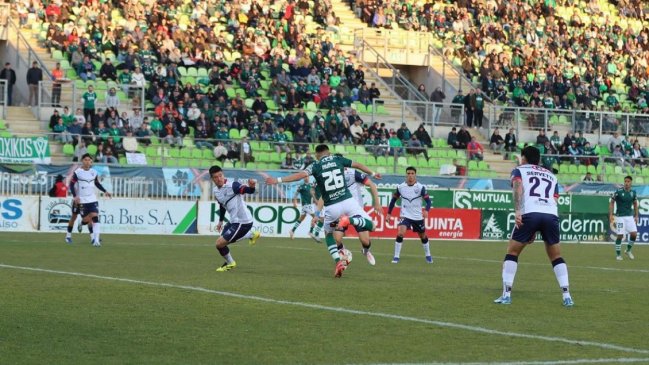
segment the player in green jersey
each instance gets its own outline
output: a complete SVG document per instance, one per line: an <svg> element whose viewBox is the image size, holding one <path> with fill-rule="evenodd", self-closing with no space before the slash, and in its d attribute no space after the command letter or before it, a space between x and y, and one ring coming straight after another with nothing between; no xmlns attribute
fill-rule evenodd
<svg viewBox="0 0 649 365"><path fill-rule="evenodd" d="M301 214L289 232L291 239L293 239L295 231L309 214L312 218L312 222L315 222L315 207L314 203L315 199L315 192L309 177L305 177L303 183L299 185L292 200L294 208L298 208L298 197L302 205L301 210ZM309 234L313 236L314 224L312 224L310 229Z"/></svg>
<svg viewBox="0 0 649 365"><path fill-rule="evenodd" d="M623 260L621 254L621 242L625 234L629 233L629 240L625 253L632 261L634 258L632 251L633 246L637 237L637 225L639 216L637 195L635 191L631 189L632 181L631 175L624 178L624 187L616 191L611 197L609 207L609 218L613 229L617 235L615 243L616 259L620 261ZM614 216L614 207L616 208Z"/></svg>
<svg viewBox="0 0 649 365"><path fill-rule="evenodd" d="M304 170L282 178L276 178L270 177L266 178L266 183L272 185L284 182L292 182L310 176L314 177L318 188L321 192L324 205L324 218L325 238L328 250L337 265L334 272L335 277L340 277L346 268L346 262L340 259L336 242L344 234L341 230L352 224L357 230L373 231L375 227L370 217L352 196L345 182L344 167L352 167L379 179L382 175L373 173L367 166L342 157L331 155L327 145L322 144L316 147L316 157L317 161L310 165Z"/></svg>

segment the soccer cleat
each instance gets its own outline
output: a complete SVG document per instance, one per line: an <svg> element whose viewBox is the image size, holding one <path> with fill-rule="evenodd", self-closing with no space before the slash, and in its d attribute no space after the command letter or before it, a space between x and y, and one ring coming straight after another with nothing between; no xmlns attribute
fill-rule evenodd
<svg viewBox="0 0 649 365"><path fill-rule="evenodd" d="M568 297L563 299L563 306L566 307L573 307L574 305L574 303L571 297Z"/></svg>
<svg viewBox="0 0 649 365"><path fill-rule="evenodd" d="M310 237L318 243L321 243L321 239L317 236L316 237L313 233L309 233L309 237Z"/></svg>
<svg viewBox="0 0 649 365"><path fill-rule="evenodd" d="M393 257L392 261L390 262L394 264L400 263L399 262L399 257Z"/></svg>
<svg viewBox="0 0 649 365"><path fill-rule="evenodd" d="M622 256L618 255L617 257L616 255L616 260L618 261L622 261L623 260Z"/></svg>
<svg viewBox="0 0 649 365"><path fill-rule="evenodd" d="M99 240L94 240L93 238L92 242L92 246L95 247L101 247L101 241Z"/></svg>
<svg viewBox="0 0 649 365"><path fill-rule="evenodd" d="M433 260L432 256L426 256L425 258L426 262L432 264L433 262Z"/></svg>
<svg viewBox="0 0 649 365"><path fill-rule="evenodd" d="M335 267L334 276L335 278L339 278L341 277L343 272L347 267L344 260L341 260L337 262Z"/></svg>
<svg viewBox="0 0 649 365"><path fill-rule="evenodd" d="M290 239L293 240L294 238L294 232L295 231L291 230L289 232Z"/></svg>
<svg viewBox="0 0 649 365"><path fill-rule="evenodd" d="M366 251L368 252L363 255L365 255L367 260L370 265L374 266L376 263L375 259L373 255L370 251Z"/></svg>
<svg viewBox="0 0 649 365"><path fill-rule="evenodd" d="M215 270L217 272L225 272L235 268L237 265L235 264L237 263L233 261L232 263L228 264L227 262L223 263L223 265Z"/></svg>
<svg viewBox="0 0 649 365"><path fill-rule="evenodd" d="M71 237L67 237L66 235L65 240L65 242L69 244L72 244L72 239Z"/></svg>
<svg viewBox="0 0 649 365"><path fill-rule="evenodd" d="M504 295L494 300L494 303L499 304L507 305L511 304L512 300L511 301L511 296L504 296Z"/></svg>
<svg viewBox="0 0 649 365"><path fill-rule="evenodd" d="M634 256L632 252L630 251L625 251L625 253L628 257L630 260L634 260L635 257Z"/></svg>
<svg viewBox="0 0 649 365"><path fill-rule="evenodd" d="M254 245L255 245L257 241L260 237L261 235L259 231L255 231L252 236L249 240L249 245L253 246Z"/></svg>

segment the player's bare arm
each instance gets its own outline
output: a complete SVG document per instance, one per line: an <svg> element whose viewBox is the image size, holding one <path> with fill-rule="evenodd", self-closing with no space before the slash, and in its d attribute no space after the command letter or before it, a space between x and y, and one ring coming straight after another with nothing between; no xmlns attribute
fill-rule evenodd
<svg viewBox="0 0 649 365"><path fill-rule="evenodd" d="M614 209L614 204L615 204L612 198L609 204L609 219L610 223L614 223L614 213L613 215Z"/></svg>
<svg viewBox="0 0 649 365"><path fill-rule="evenodd" d="M277 178L271 177L267 177L265 180L266 184L271 185L275 185L281 183L285 183L297 181L306 177L309 176L307 172L303 171L300 171L293 174L289 175L285 177Z"/></svg>
<svg viewBox="0 0 649 365"><path fill-rule="evenodd" d="M522 182L520 179L516 179L512 182L513 190L513 196L515 211L515 223L517 227L522 226L522 222L523 200L523 189Z"/></svg>
<svg viewBox="0 0 649 365"><path fill-rule="evenodd" d="M382 174L373 172L370 168L360 163L356 162L352 162L352 163L351 167L359 170L377 179L382 179Z"/></svg>
<svg viewBox="0 0 649 365"><path fill-rule="evenodd" d="M383 209L380 203L377 186L371 180L367 179L366 180L365 185L369 187L372 196L373 202L373 207L377 215L383 215Z"/></svg>
<svg viewBox="0 0 649 365"><path fill-rule="evenodd" d="M637 199L635 199L633 205L634 203L634 218L636 225L638 224L639 220L639 208Z"/></svg>

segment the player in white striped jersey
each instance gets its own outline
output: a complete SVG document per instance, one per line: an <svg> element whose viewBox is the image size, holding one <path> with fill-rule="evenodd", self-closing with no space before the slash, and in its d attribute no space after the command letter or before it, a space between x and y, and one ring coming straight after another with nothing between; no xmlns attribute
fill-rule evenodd
<svg viewBox="0 0 649 365"><path fill-rule="evenodd" d="M71 179L69 188L74 198L74 203L80 205L80 210L83 224L92 224L92 245L96 247L101 247L100 233L100 229L98 204L98 200L95 189L96 188L103 192L109 199L112 195L102 186L98 179L98 174L96 170L92 169L92 157L87 153L82 156L82 167L76 169ZM71 243L71 237L69 241L68 239L71 233L67 233L66 242Z"/></svg>
<svg viewBox="0 0 649 365"><path fill-rule="evenodd" d="M378 194L378 190L376 186L371 180L368 175L352 168L345 168L344 175L346 184L353 197L359 204L359 206L364 207L364 205L362 193L366 186L370 188L376 214L381 215L383 213ZM363 249L362 251L370 265L375 265L375 259L373 255L370 251L371 243L370 232L367 230L355 228L356 230ZM344 248L342 237L336 241L338 249L340 250ZM346 231L347 227L342 232Z"/></svg>
<svg viewBox="0 0 649 365"><path fill-rule="evenodd" d="M389 204L387 220L389 223L392 219L391 214L398 199L401 199L400 220L396 237L394 255L392 263L397 264L400 259L400 253L405 233L409 229L418 234L422 243L424 249L426 262L433 263L433 259L430 252L429 240L426 234L425 225L425 221L428 217L428 213L431 207L431 201L424 185L416 181L416 168L411 166L406 168L406 178L405 182L398 185ZM425 209L422 210L422 206L425 201Z"/></svg>
<svg viewBox="0 0 649 365"><path fill-rule="evenodd" d="M501 296L493 302L500 304L511 304L511 292L518 265L518 258L527 244L533 243L536 235L539 231L545 243L546 252L551 263L563 296L563 306L572 307L574 303L569 292L569 283L567 266L560 253L560 235L557 203L558 195L558 182L553 173L538 165L540 161L540 152L536 147L528 146L523 149L521 158L522 164L513 170L511 176L515 214L515 224L502 268L503 291Z"/></svg>
<svg viewBox="0 0 649 365"><path fill-rule="evenodd" d="M228 245L237 241L243 238L249 238L249 245L254 245L260 236L259 231L252 231L253 223L253 218L243 198L243 194L253 194L255 191L256 181L252 179L248 180L248 186L240 184L239 182L229 180L225 178L222 169L218 166L212 166L209 170L210 177L215 185L213 192L214 197L220 206L219 215L219 221L216 228L219 232L223 228L223 232L216 242L216 248L225 260L225 263L215 271L222 272L228 271L236 267L237 265L230 253ZM229 215L229 222L223 227L223 221L225 220L226 210Z"/></svg>

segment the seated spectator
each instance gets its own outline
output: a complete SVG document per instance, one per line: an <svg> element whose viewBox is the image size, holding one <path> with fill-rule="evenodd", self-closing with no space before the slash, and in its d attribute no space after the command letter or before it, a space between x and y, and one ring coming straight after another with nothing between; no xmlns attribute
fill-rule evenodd
<svg viewBox="0 0 649 365"><path fill-rule="evenodd" d="M615 146L621 146L623 141L624 141L624 137L620 136L619 132L615 131L611 137L608 142L609 150L614 152Z"/></svg>
<svg viewBox="0 0 649 365"><path fill-rule="evenodd" d="M378 157L379 156L386 155L389 151L390 147L390 143L386 135L387 134L381 134L379 139L376 143L374 150L374 155Z"/></svg>
<svg viewBox="0 0 649 365"><path fill-rule="evenodd" d="M55 139L62 143L72 143L73 139L66 127L63 123L63 120L60 116L57 121L57 123L52 129L55 134Z"/></svg>
<svg viewBox="0 0 649 365"><path fill-rule="evenodd" d="M410 130L407 127L406 123L402 123L400 128L397 131L397 136L402 142L403 143L407 143L410 138L412 134Z"/></svg>
<svg viewBox="0 0 649 365"><path fill-rule="evenodd" d="M583 163L588 166L588 165L592 165L597 167L599 160L596 153L595 154L595 150L596 149L591 146L590 142L586 142L582 148L581 147L581 152L583 156L593 156L591 157L586 157L582 159Z"/></svg>
<svg viewBox="0 0 649 365"><path fill-rule="evenodd" d="M633 150L632 148L631 155L632 161L634 166L639 165L647 165L648 163L646 159L648 157L647 152L646 150L640 148L640 144L636 141L633 145Z"/></svg>
<svg viewBox="0 0 649 365"><path fill-rule="evenodd" d="M416 134L418 140L422 143L422 145L428 148L432 148L432 141L430 136L426 130L423 124L420 124L416 131L415 132L415 136Z"/></svg>
<svg viewBox="0 0 649 365"><path fill-rule="evenodd" d="M484 149L480 143L476 140L476 137L472 137L471 140L467 146L468 158L471 160L475 160L482 161L483 159Z"/></svg>
<svg viewBox="0 0 649 365"><path fill-rule="evenodd" d="M136 129L135 134L135 135L138 139L139 143L145 146L149 146L151 143L151 133L149 125L146 123L142 123L139 128Z"/></svg>
<svg viewBox="0 0 649 365"><path fill-rule="evenodd" d="M409 139L406 151L406 152L415 156L421 153L423 153L424 157L425 157L427 161L429 158L428 153L426 147L421 144L416 135L412 135L410 141Z"/></svg>
<svg viewBox="0 0 649 365"><path fill-rule="evenodd" d="M218 141L216 147L214 147L213 152L215 159L216 159L222 162L226 160L228 154L228 150L224 145L222 141Z"/></svg>
<svg viewBox="0 0 649 365"><path fill-rule="evenodd" d="M138 146L138 142L131 131L128 131L122 141L122 145L124 150L127 152L137 152Z"/></svg>
<svg viewBox="0 0 649 365"><path fill-rule="evenodd" d="M494 153L499 154L502 152L505 146L505 142L503 138L499 133L499 129L500 128L496 127L490 139L490 147Z"/></svg>
<svg viewBox="0 0 649 365"><path fill-rule="evenodd" d="M504 139L505 145L504 149L508 152L513 152L517 150L517 140L514 129L510 128L508 133L506 134ZM507 159L509 154L505 153L505 159Z"/></svg>
<svg viewBox="0 0 649 365"><path fill-rule="evenodd" d="M576 141L572 141L571 145L568 148L568 153L571 157L571 163L579 165L580 161L579 157L582 153L581 149L578 147Z"/></svg>
<svg viewBox="0 0 649 365"><path fill-rule="evenodd" d="M592 183L596 181L593 178L591 173L589 172L587 172L582 181L586 183Z"/></svg>
<svg viewBox="0 0 649 365"><path fill-rule="evenodd" d="M307 152L309 148L308 143L308 139L306 135L305 136L304 131L301 127L294 136L293 140L293 144L296 154L299 154Z"/></svg>
<svg viewBox="0 0 649 365"><path fill-rule="evenodd" d="M113 80L111 81L116 81L117 79L117 72L109 57L108 59L107 57L104 63L101 67L99 71L99 77L104 81Z"/></svg>
<svg viewBox="0 0 649 365"><path fill-rule="evenodd" d="M96 80L95 70L95 66L94 65L90 60L88 56L85 56L82 61L78 66L77 70L77 74L81 77L84 82L88 80Z"/></svg>
<svg viewBox="0 0 649 365"><path fill-rule="evenodd" d="M55 126L58 124L59 119L62 119L62 123L63 121L62 117L59 113L58 110L55 109L50 117L49 124L49 129L53 131Z"/></svg>
<svg viewBox="0 0 649 365"><path fill-rule="evenodd" d="M116 151L113 150L113 146L112 146L107 143L103 145L102 155L103 155L101 163L117 164L119 162L117 158L115 157Z"/></svg>
<svg viewBox="0 0 649 365"><path fill-rule="evenodd" d="M391 130L390 134L389 143L389 154L393 156L400 156L404 155L405 150L404 152L403 144L399 138L394 130Z"/></svg>
<svg viewBox="0 0 649 365"><path fill-rule="evenodd" d="M81 139L77 144L74 151L73 160L74 162L81 161L83 155L87 153L87 148L85 143L83 139Z"/></svg>
<svg viewBox="0 0 649 365"><path fill-rule="evenodd" d="M457 149L461 148L458 138L457 128L453 126L451 130L448 134L447 139L447 144L453 148Z"/></svg>
<svg viewBox="0 0 649 365"><path fill-rule="evenodd" d="M457 138L459 145L458 149L466 149L469 143L471 142L472 138L469 132L466 128L467 127L463 125L460 130L457 134Z"/></svg>
<svg viewBox="0 0 649 365"><path fill-rule="evenodd" d="M291 151L289 146L288 145L288 137L286 134L282 125L281 125L277 128L277 132L272 137L275 145L275 149L277 153L286 152L288 152L287 153Z"/></svg>
<svg viewBox="0 0 649 365"><path fill-rule="evenodd" d="M281 164L281 168L284 169L295 169L295 161L290 152L287 152L285 157Z"/></svg>
<svg viewBox="0 0 649 365"><path fill-rule="evenodd" d="M358 118L350 128L351 137L354 144L358 145L362 144L363 138L363 129L361 125L361 120L359 119Z"/></svg>

